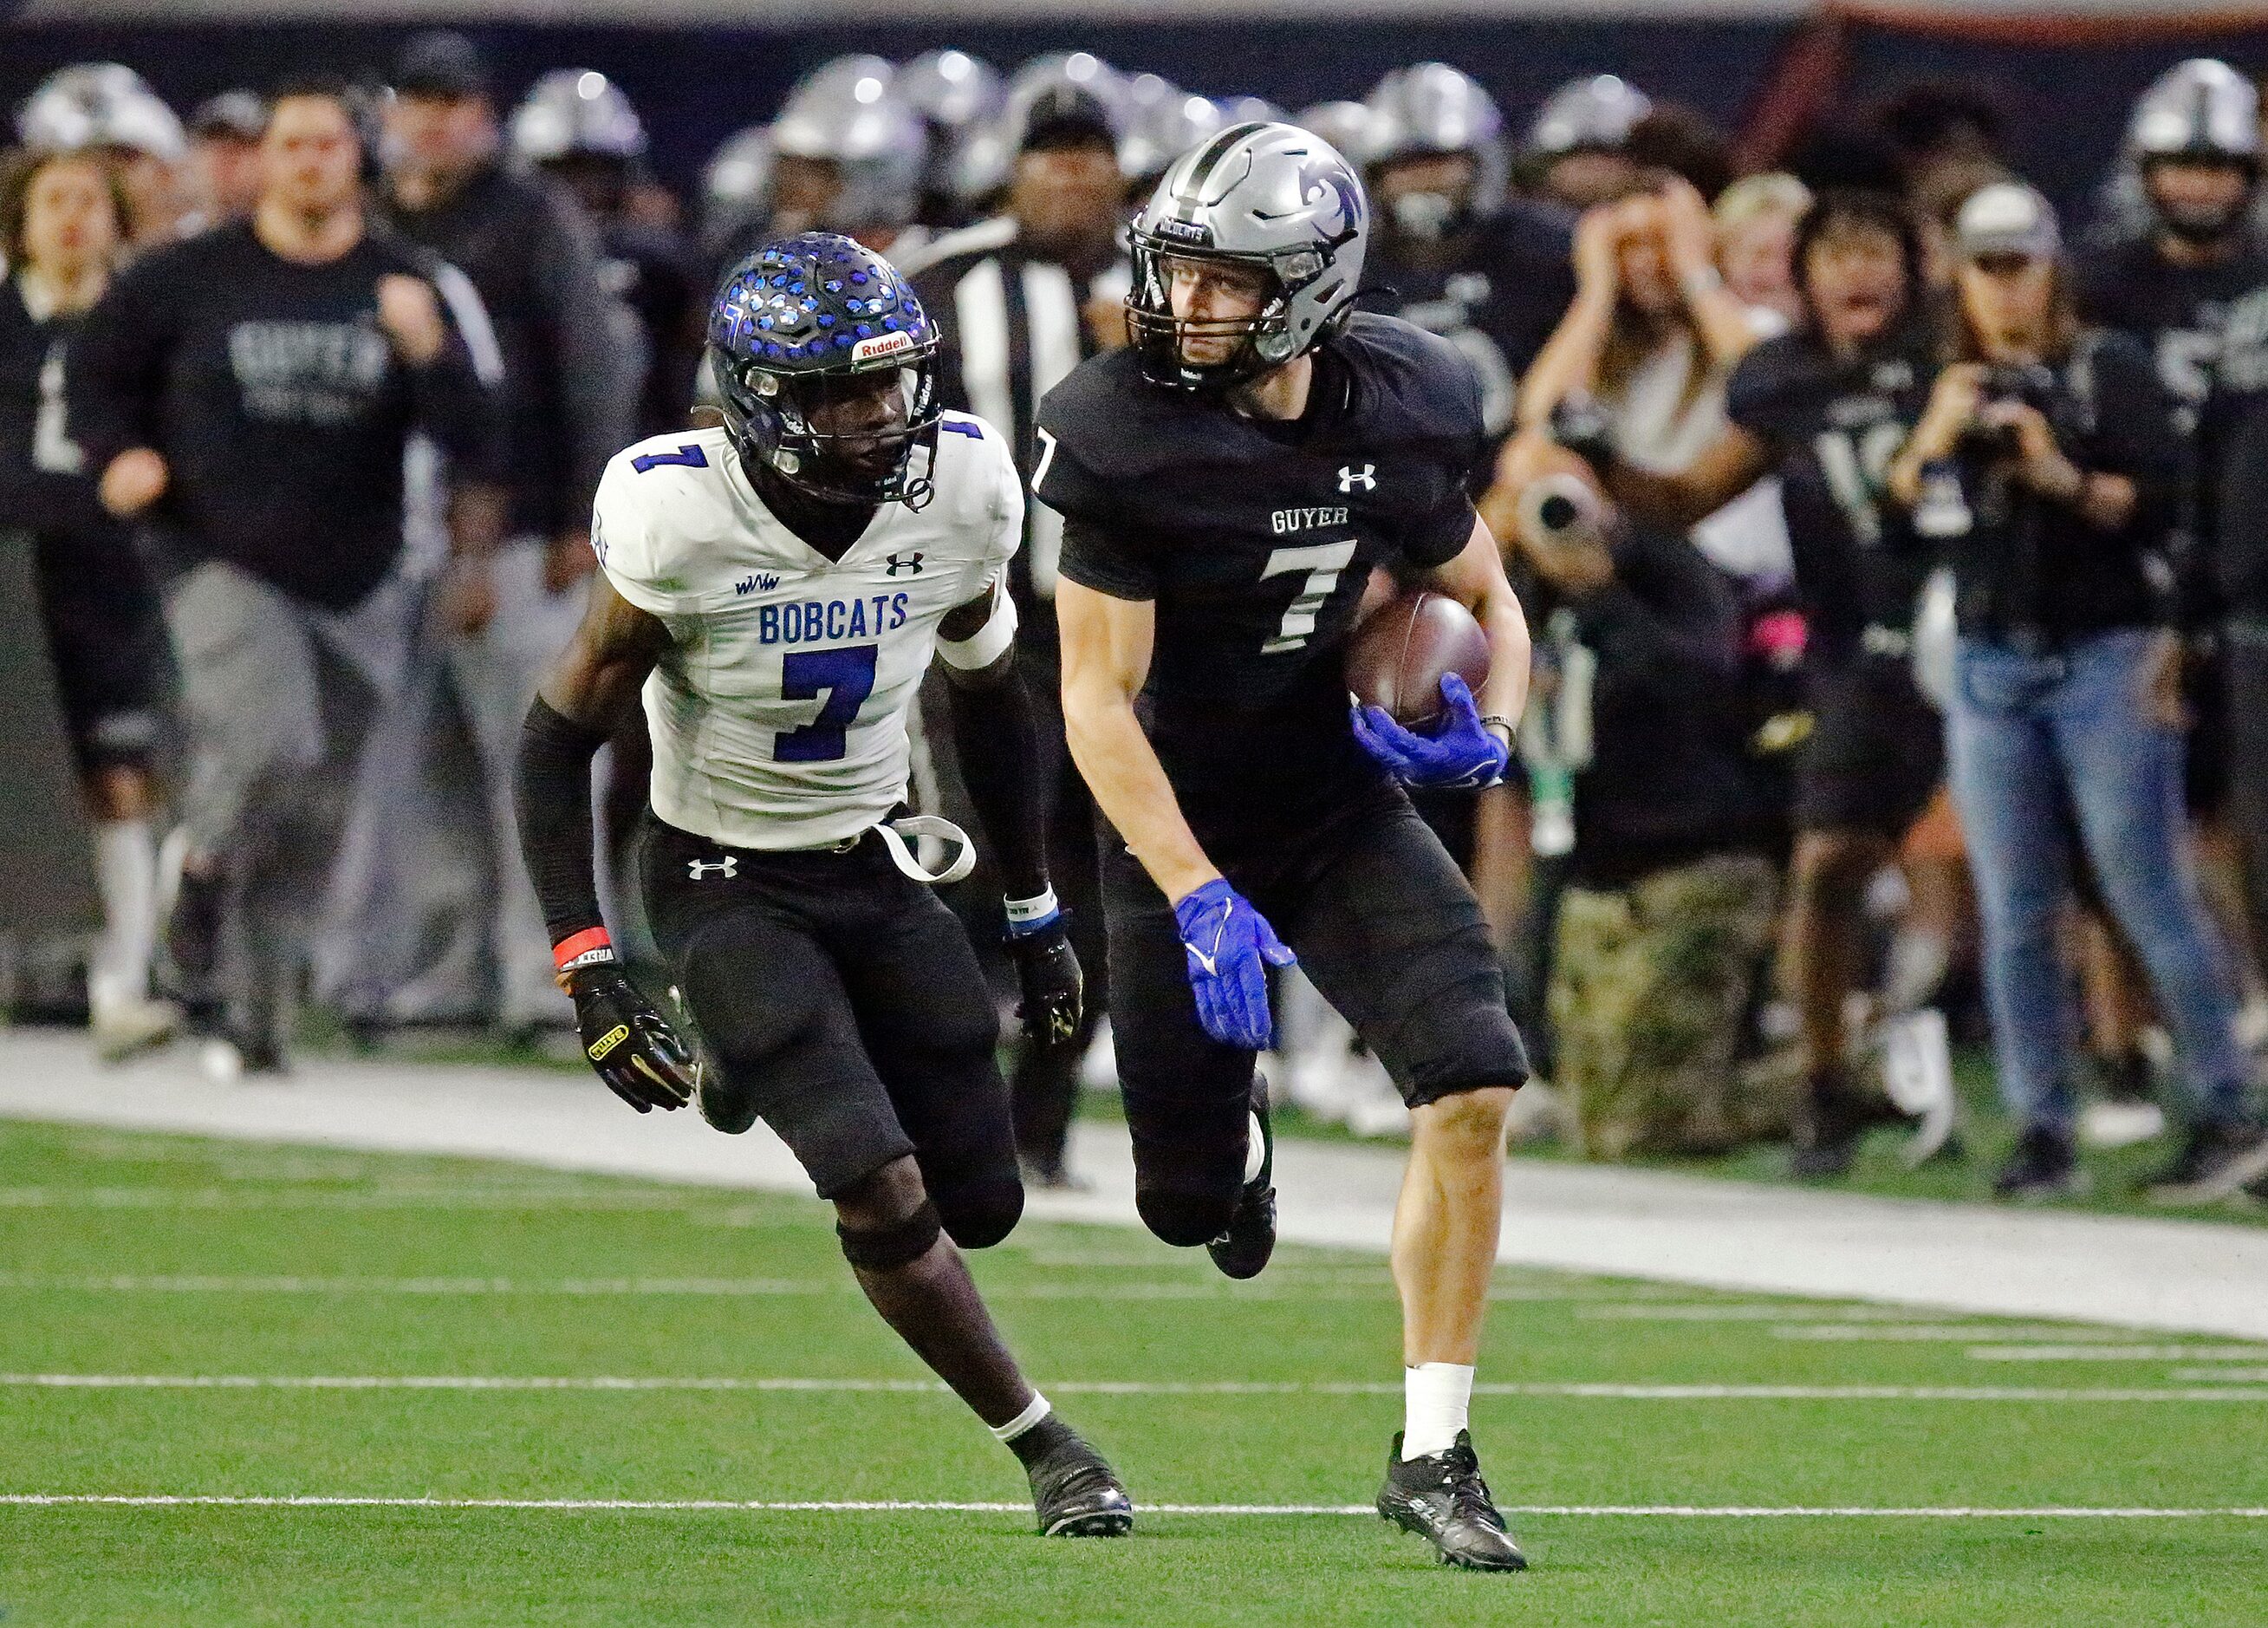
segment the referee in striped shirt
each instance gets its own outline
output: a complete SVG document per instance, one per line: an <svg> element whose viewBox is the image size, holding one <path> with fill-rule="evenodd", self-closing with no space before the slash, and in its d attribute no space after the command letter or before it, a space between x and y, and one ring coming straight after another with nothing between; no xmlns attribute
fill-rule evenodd
<svg viewBox="0 0 2268 1628"><path fill-rule="evenodd" d="M942 405L977 415L1009 435L1028 486L1037 459L1035 421L1040 399L1088 356L1124 342L1123 300L1130 279L1122 245L1123 179L1116 158L1122 122L1116 106L1067 79L1042 85L1013 103L1005 114L1012 166L998 216L939 239L906 268L945 341L939 379ZM1062 718L1054 599L1062 520L1050 511L1031 503L1011 580L1021 626L1019 646L1039 721L1042 771L1049 783L1050 866L1088 982L1086 1025L1073 1045L1042 1047L1021 1038L1012 1081L1018 1145L1029 1179L1041 1185L1065 1184L1064 1154L1081 1057L1107 1001L1092 802L1068 755Z"/></svg>

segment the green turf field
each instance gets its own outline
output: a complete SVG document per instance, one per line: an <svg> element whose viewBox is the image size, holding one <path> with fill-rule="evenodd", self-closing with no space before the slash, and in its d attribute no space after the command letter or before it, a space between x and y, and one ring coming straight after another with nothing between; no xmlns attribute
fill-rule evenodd
<svg viewBox="0 0 2268 1628"><path fill-rule="evenodd" d="M858 1299L815 1204L479 1164L0 1124L0 1618L11 1628L69 1624L2261 1624L2268 1606L2268 1346L1706 1294L1672 1287L1509 1271L1501 1276L1474 1420L1493 1484L1536 1564L1524 1577L1453 1575L1366 1515L1399 1410L1395 1317L1382 1262L1291 1249L1251 1286L1128 1232L1028 1225L978 1270L1032 1372L1152 1505L1294 1506L1315 1513L1149 1512L1127 1543L1047 1543L1029 1536L1016 1465L923 1375ZM331 1505L26 1503L29 1496L385 1500ZM1015 1506L1009 1509L763 1508L866 1502ZM510 1507L557 1500L660 1507Z"/></svg>

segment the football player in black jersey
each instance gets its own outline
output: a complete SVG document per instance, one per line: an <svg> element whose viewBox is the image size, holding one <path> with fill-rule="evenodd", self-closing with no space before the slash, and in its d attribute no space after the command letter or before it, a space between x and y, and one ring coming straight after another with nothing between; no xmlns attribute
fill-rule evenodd
<svg viewBox="0 0 2268 1628"><path fill-rule="evenodd" d="M2131 335L2151 351L2191 449L2173 553L2182 581L2184 619L2193 624L2225 612L2195 544L2213 525L2205 510L2199 472L2223 463L2228 415L2213 409L2232 330L2268 287L2268 247L2253 223L2262 161L2257 92L2226 63L2199 57L2169 69L2138 100L2127 123L2124 160L2135 189L2133 221L2100 239L2074 261L2076 305L2083 320ZM2230 718L2226 647L2207 637L2192 645L2184 694L2192 718L2183 770L2200 883L2242 962L2246 950L2237 842L2229 816L2239 728ZM2150 1017L2147 980L2132 952L2113 948L2107 920L2098 911L2088 947L2093 1042L2110 1101L2129 1115L2154 1097L2154 1071L2139 1050L2140 1031ZM2090 1136L2120 1135L2090 1116Z"/></svg>
<svg viewBox="0 0 2268 1628"><path fill-rule="evenodd" d="M1918 316L1922 252L1906 209L1889 195L1827 192L1799 220L1792 254L1807 319L1793 330L1749 352L1729 383L1730 427L1686 472L1663 476L1613 461L1607 476L1616 500L1644 521L1682 528L1712 512L1768 474L1779 473L1798 587L1809 622L1807 685L1815 721L1799 779L1788 954L1801 1015L1808 1088L1796 1126L1796 1171L1822 1176L1847 1171L1867 1125L1891 1114L1887 1103L1856 1089L1847 1077L1845 1003L1862 977L1860 931L1864 888L1927 804L1942 775L1941 725L1915 683L1911 660L1912 615L1933 557L1884 497L1885 472L1919 416L1935 364Z"/></svg>
<svg viewBox="0 0 2268 1628"><path fill-rule="evenodd" d="M25 152L0 175L0 260L10 274L0 286L0 533L29 533L41 614L92 836L104 927L87 970L91 1028L99 1055L114 1061L169 1037L180 1014L150 996L158 919L158 863L151 822L158 803L153 760L161 720L165 638L155 586L130 539L99 505L85 453L72 436L65 393L66 362L86 313L102 296L123 246L127 198L98 154Z"/></svg>
<svg viewBox="0 0 2268 1628"><path fill-rule="evenodd" d="M1176 1246L1204 1244L1226 1274L1249 1278L1266 1263L1275 1234L1265 1091L1253 1062L1272 1038L1266 970L1294 958L1381 1059L1412 1109L1412 1150L1392 1249L1403 1309L1407 1411L1378 1507L1457 1565L1506 1571L1525 1564L1491 1503L1464 1426L1500 1214L1504 1116L1528 1065L1475 895L1401 787L1488 785L1502 777L1529 668L1528 632L1494 543L1464 491L1484 435L1473 371L1447 343L1395 319L1355 314L1369 210L1356 173L1325 142L1288 125L1246 122L1225 129L1175 162L1136 224L1129 348L1090 359L1042 401L1036 496L1065 519L1058 597L1069 743L1108 822L1102 856L1116 1057L1135 1153L1138 1207L1150 1230ZM1340 652L1374 566L1429 585L1474 609L1494 659L1483 696L1445 679L1446 721L1418 735L1373 710L1351 718Z"/></svg>

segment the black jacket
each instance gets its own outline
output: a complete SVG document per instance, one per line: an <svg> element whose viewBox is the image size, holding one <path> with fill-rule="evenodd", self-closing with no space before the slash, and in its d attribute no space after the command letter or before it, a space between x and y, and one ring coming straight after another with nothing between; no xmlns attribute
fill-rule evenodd
<svg viewBox="0 0 2268 1628"><path fill-rule="evenodd" d="M486 307L502 357L505 408L504 471L512 498L512 531L549 535L586 525L600 476L611 455L636 438L639 350L633 317L606 291L597 236L588 219L563 188L538 177L492 164L480 170L441 203L420 210L392 210L394 229L466 274Z"/></svg>
<svg viewBox="0 0 2268 1628"><path fill-rule="evenodd" d="M1579 882L1593 888L1623 887L1654 872L1718 853L1767 848L1764 782L1747 748L1749 720L1740 605L1732 583L1687 541L1633 534L1616 542L1615 581L1565 606L1569 616L1546 619L1547 637L1568 632L1594 665L1588 696L1591 761L1574 774L1574 869Z"/></svg>

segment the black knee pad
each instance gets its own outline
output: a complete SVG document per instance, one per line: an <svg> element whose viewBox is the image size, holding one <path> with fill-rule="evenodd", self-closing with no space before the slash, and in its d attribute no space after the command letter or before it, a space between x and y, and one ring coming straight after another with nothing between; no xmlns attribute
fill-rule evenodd
<svg viewBox="0 0 2268 1628"><path fill-rule="evenodd" d="M838 1222L836 1229L843 1255L854 1267L876 1271L891 1271L905 1265L924 1255L937 1241L942 1231L941 1217L935 1204L925 1197L911 1215L884 1227L851 1230Z"/></svg>
<svg viewBox="0 0 2268 1628"><path fill-rule="evenodd" d="M992 1247L1007 1237L1021 1218L1025 1197L1021 1183L1013 1178L948 1190L937 1188L932 1194L946 1234L961 1248L975 1249Z"/></svg>
<svg viewBox="0 0 2268 1628"><path fill-rule="evenodd" d="M1235 1210L1241 1184L1232 1184L1225 1192L1164 1186L1137 1185L1137 1210L1148 1230L1162 1241L1177 1247L1192 1247L1208 1242L1226 1231Z"/></svg>

